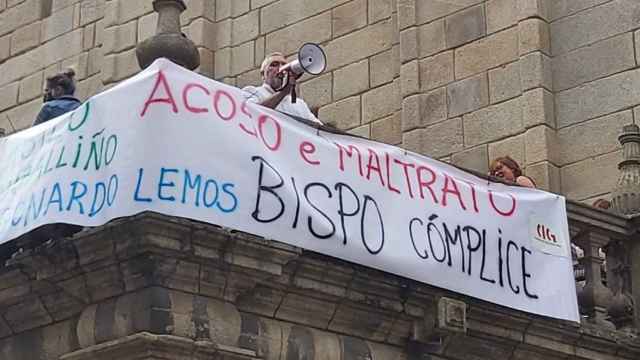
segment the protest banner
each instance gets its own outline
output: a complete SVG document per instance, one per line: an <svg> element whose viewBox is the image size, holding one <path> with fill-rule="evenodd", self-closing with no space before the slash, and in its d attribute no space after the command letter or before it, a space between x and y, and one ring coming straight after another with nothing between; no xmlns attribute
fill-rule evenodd
<svg viewBox="0 0 640 360"><path fill-rule="evenodd" d="M566 320L579 321L564 197L544 191L492 183L444 163L396 147L356 137L323 131L256 104L245 102L243 91L199 75L164 60L159 60L138 75L88 100L75 111L43 124L0 139L0 242L8 241L43 224L61 222L90 226L102 225L112 219L148 211L198 220L244 231L398 275L519 310Z"/></svg>

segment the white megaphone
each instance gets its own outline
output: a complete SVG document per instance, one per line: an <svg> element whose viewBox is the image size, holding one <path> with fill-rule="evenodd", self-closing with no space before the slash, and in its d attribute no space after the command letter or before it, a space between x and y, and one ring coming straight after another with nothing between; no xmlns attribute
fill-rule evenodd
<svg viewBox="0 0 640 360"><path fill-rule="evenodd" d="M300 75L306 72L312 75L320 75L326 68L326 57L324 52L319 45L312 43L306 43L298 50L297 59L290 62L282 66L279 70L280 72L289 70L295 74Z"/></svg>

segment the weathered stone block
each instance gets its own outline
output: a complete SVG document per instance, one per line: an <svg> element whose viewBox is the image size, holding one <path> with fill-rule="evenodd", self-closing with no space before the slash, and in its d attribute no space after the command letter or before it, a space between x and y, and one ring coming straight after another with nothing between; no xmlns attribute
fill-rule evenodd
<svg viewBox="0 0 640 360"><path fill-rule="evenodd" d="M419 66L417 60L413 60L413 61L406 63L401 66L400 78L401 96L405 97L411 94L414 94L418 92L420 88Z"/></svg>
<svg viewBox="0 0 640 360"><path fill-rule="evenodd" d="M445 29L446 47L451 48L456 47L480 38L486 34L486 22L485 18L484 5L478 5L464 10L449 16L445 20Z"/></svg>
<svg viewBox="0 0 640 360"><path fill-rule="evenodd" d="M523 125L527 128L539 125L544 124L552 128L556 128L554 97L552 93L542 88L538 88L525 92L522 97L523 117Z"/></svg>
<svg viewBox="0 0 640 360"><path fill-rule="evenodd" d="M445 33L445 23L443 19L418 27L417 35L418 43L418 54L420 58L426 57L439 52L446 48Z"/></svg>
<svg viewBox="0 0 640 360"><path fill-rule="evenodd" d="M103 61L104 67L102 74L102 79L104 84L119 81L131 76L140 71L140 70L135 53L135 49L132 49L125 52L113 55L105 56Z"/></svg>
<svg viewBox="0 0 640 360"><path fill-rule="evenodd" d="M262 7L271 3L278 0L251 0L251 9Z"/></svg>
<svg viewBox="0 0 640 360"><path fill-rule="evenodd" d="M183 28L188 38L192 40L197 47L205 47L211 49L215 47L215 38L211 34L215 26L213 22L201 17L192 21L188 26Z"/></svg>
<svg viewBox="0 0 640 360"><path fill-rule="evenodd" d="M529 18L518 23L519 35L519 42L520 40L519 48L520 56L535 51L541 51L549 56L550 52L550 37L549 26L546 21L536 18Z"/></svg>
<svg viewBox="0 0 640 360"><path fill-rule="evenodd" d="M232 17L236 18L243 14L247 13L250 9L250 0L233 0L231 6L231 13Z"/></svg>
<svg viewBox="0 0 640 360"><path fill-rule="evenodd" d="M468 114L463 117L465 133L465 146L472 146L493 141L523 132L524 128L522 121L522 111L520 98L516 98L511 100L484 108L472 113Z"/></svg>
<svg viewBox="0 0 640 360"><path fill-rule="evenodd" d="M333 99L338 100L364 91L369 88L369 67L368 58L355 63L351 64L340 69L334 71L333 84Z"/></svg>
<svg viewBox="0 0 640 360"><path fill-rule="evenodd" d="M525 165L525 134L520 135L512 136L505 139L494 142L488 145L488 153L490 161L499 157L508 156L512 158L520 164Z"/></svg>
<svg viewBox="0 0 640 360"><path fill-rule="evenodd" d="M583 86L558 93L555 96L556 115L559 128L614 112L638 104L638 99L640 99L640 87L637 86L640 80L640 70L636 69L591 82ZM589 98L589 102L584 100Z"/></svg>
<svg viewBox="0 0 640 360"><path fill-rule="evenodd" d="M232 45L237 45L256 38L259 33L259 10L254 10L242 16L233 19L232 24Z"/></svg>
<svg viewBox="0 0 640 360"><path fill-rule="evenodd" d="M405 98L402 105L402 131L409 131L413 129L423 127L447 119L447 111L446 92L444 88L440 88L429 93L415 95Z"/></svg>
<svg viewBox="0 0 640 360"><path fill-rule="evenodd" d="M369 0L368 9L368 19L370 24L386 18L390 17L395 9L396 0Z"/></svg>
<svg viewBox="0 0 640 360"><path fill-rule="evenodd" d="M525 168L525 173L528 177L532 178L535 183L537 188L556 193L560 193L561 189L560 169L551 163L545 161L537 164L529 165Z"/></svg>
<svg viewBox="0 0 640 360"><path fill-rule="evenodd" d="M400 109L400 103L401 105L399 85L398 81L393 82L371 90L362 95L362 123L368 123L372 121L389 115Z"/></svg>
<svg viewBox="0 0 640 360"><path fill-rule="evenodd" d="M226 19L231 17L232 11L232 1L234 0L214 0L215 2L215 6L216 20Z"/></svg>
<svg viewBox="0 0 640 360"><path fill-rule="evenodd" d="M391 21L385 20L375 24L333 40L324 47L328 58L328 71L335 69L389 49L390 49L393 43L393 29Z"/></svg>
<svg viewBox="0 0 640 360"><path fill-rule="evenodd" d="M420 60L419 65L420 87L421 91L426 91L449 84L454 81L454 60L453 51L448 51L433 56L431 57Z"/></svg>
<svg viewBox="0 0 640 360"><path fill-rule="evenodd" d="M90 24L84 27L83 42L83 51L87 51L94 47L95 37L95 24Z"/></svg>
<svg viewBox="0 0 640 360"><path fill-rule="evenodd" d="M549 2L550 8L550 20L556 20L560 18L574 14L582 10L594 7L600 4L610 1L611 0L555 0Z"/></svg>
<svg viewBox="0 0 640 360"><path fill-rule="evenodd" d="M80 20L79 25L84 26L90 23L92 23L104 17L105 11L105 6L106 0L83 0L80 4L80 10L79 14L80 16Z"/></svg>
<svg viewBox="0 0 640 360"><path fill-rule="evenodd" d="M260 67L263 60L265 59L266 55L265 47L266 45L266 38L264 36L257 38L255 41L255 56L254 65L259 68Z"/></svg>
<svg viewBox="0 0 640 360"><path fill-rule="evenodd" d="M544 161L549 161L555 164L558 164L558 157L559 153L558 148L558 140L555 131L545 125L541 125L528 129L525 134L525 156L526 164L532 164Z"/></svg>
<svg viewBox="0 0 640 360"><path fill-rule="evenodd" d="M553 58L553 85L555 91L561 91L603 77L613 74L635 67L636 63L634 52L634 45L633 36L630 32L608 39L599 42L590 46L581 48Z"/></svg>
<svg viewBox="0 0 640 360"><path fill-rule="evenodd" d="M132 21L123 25L113 26L105 29L103 51L107 54L120 52L135 47L136 43L137 29L137 21Z"/></svg>
<svg viewBox="0 0 640 360"><path fill-rule="evenodd" d="M339 6L332 10L333 36L335 38L363 27L367 25L367 5L366 0L353 0L343 5Z"/></svg>
<svg viewBox="0 0 640 360"><path fill-rule="evenodd" d="M95 46L99 46L103 45L103 38L105 23L104 19L101 19L95 23Z"/></svg>
<svg viewBox="0 0 640 360"><path fill-rule="evenodd" d="M432 157L438 158L455 153L463 149L463 131L461 118L454 118L431 126L424 129L417 129L403 133L403 148L418 153Z"/></svg>
<svg viewBox="0 0 640 360"><path fill-rule="evenodd" d="M426 23L431 21L448 15L473 5L483 2L483 0L458 0L454 1L446 0L415 0L416 23L421 24Z"/></svg>
<svg viewBox="0 0 640 360"><path fill-rule="evenodd" d="M19 102L22 103L31 100L40 96L43 94L43 72L39 72L35 74L25 78L20 81L19 98ZM4 99L4 95L0 95L0 99Z"/></svg>
<svg viewBox="0 0 640 360"><path fill-rule="evenodd" d="M103 64L104 54L101 47L97 47L90 50L88 54L87 72L88 76L96 74L100 72Z"/></svg>
<svg viewBox="0 0 640 360"><path fill-rule="evenodd" d="M489 83L489 91L490 103L496 103L518 96L522 94L522 86L520 76L520 66L518 62L514 62L489 71L488 73Z"/></svg>
<svg viewBox="0 0 640 360"><path fill-rule="evenodd" d="M488 172L489 161L488 154L488 149L487 145L481 145L476 147L453 154L451 158L452 163L463 168L476 171L485 174Z"/></svg>
<svg viewBox="0 0 640 360"><path fill-rule="evenodd" d="M518 10L517 1L513 0L489 0L486 4L487 30L487 33L490 34L517 24L518 20Z"/></svg>
<svg viewBox="0 0 640 360"><path fill-rule="evenodd" d="M558 130L557 135L560 148L557 164L561 166L614 151L620 148L617 138L623 126L633 122L633 115L631 110L626 110L610 115L595 119Z"/></svg>
<svg viewBox="0 0 640 360"><path fill-rule="evenodd" d="M158 17L158 13L153 13L145 15L138 19L138 42L141 42L155 35ZM211 34L208 35L211 36Z"/></svg>
<svg viewBox="0 0 640 360"><path fill-rule="evenodd" d="M200 56L200 66L195 70L200 74L204 75L211 78L214 76L214 52L206 48L197 48Z"/></svg>
<svg viewBox="0 0 640 360"><path fill-rule="evenodd" d="M231 48L224 48L215 52L214 57L214 61L215 79L221 79L231 74Z"/></svg>
<svg viewBox="0 0 640 360"><path fill-rule="evenodd" d="M361 102L359 96L356 96L338 101L325 106L321 107L319 113L319 119L324 122L344 130L351 129L360 125L361 123Z"/></svg>
<svg viewBox="0 0 640 360"><path fill-rule="evenodd" d="M514 61L519 57L518 52L518 29L514 27L497 33L472 43L463 46L455 50L455 73L457 79L464 78L477 73L483 71Z"/></svg>
<svg viewBox="0 0 640 360"><path fill-rule="evenodd" d="M561 175L561 185L562 193L570 199L581 200L593 197L597 195L604 194L611 192L615 185L619 174L617 167L619 162L622 161L622 151L618 151L587 159L574 164L562 167L560 171Z"/></svg>
<svg viewBox="0 0 640 360"><path fill-rule="evenodd" d="M0 36L11 32L23 26L34 22L41 19L43 16L41 4L39 0L27 0L15 6L9 7L4 11L0 13Z"/></svg>
<svg viewBox="0 0 640 360"><path fill-rule="evenodd" d="M347 131L348 133L353 135L365 138L370 138L371 136L371 128L370 124L367 124L351 129Z"/></svg>
<svg viewBox="0 0 640 360"><path fill-rule="evenodd" d="M300 91L301 95L310 108L323 106L332 102L332 93L333 73L327 73L306 81L300 85Z"/></svg>
<svg viewBox="0 0 640 360"><path fill-rule="evenodd" d="M227 19L222 21L215 23L214 33L215 39L215 49L221 49L227 47L231 45L231 35L232 19Z"/></svg>
<svg viewBox="0 0 640 360"><path fill-rule="evenodd" d="M369 62L370 70L370 84L372 87L376 87L385 83L391 82L395 75L394 70L395 66L394 61L399 60L394 58L392 49L378 54L371 57Z"/></svg>
<svg viewBox="0 0 640 360"><path fill-rule="evenodd" d="M556 56L572 50L624 32L630 31L635 29L640 21L640 2L633 0L615 0L602 5L585 10L572 16L563 18L551 24L551 31L552 35L551 42L552 53Z"/></svg>
<svg viewBox="0 0 640 360"><path fill-rule="evenodd" d="M416 19L416 0L396 0L397 5L398 19L398 30L400 31L405 29L411 26L415 26L417 24Z"/></svg>
<svg viewBox="0 0 640 360"><path fill-rule="evenodd" d="M418 42L418 33L416 27L412 27L402 31L399 36L400 40L400 57L401 63L405 63L412 60L416 59L418 56L419 47Z"/></svg>
<svg viewBox="0 0 640 360"><path fill-rule="evenodd" d="M349 0L327 0L323 1L311 0L281 0L261 8L261 34L266 34L271 32L276 29L281 28L296 23L305 18L322 13L337 6L347 2Z"/></svg>
<svg viewBox="0 0 640 360"><path fill-rule="evenodd" d="M253 69L254 55L254 51L255 49L253 41L248 42L239 46L231 48L231 74L236 75L249 70Z"/></svg>
<svg viewBox="0 0 640 360"><path fill-rule="evenodd" d="M249 71L239 75L236 80L236 85L238 88L242 88L246 86L250 85L254 86L262 83L262 76L259 71L259 69L256 69Z"/></svg>
<svg viewBox="0 0 640 360"><path fill-rule="evenodd" d="M524 91L539 87L543 87L548 90L552 91L553 81L553 72L551 59L546 55L540 52L533 52L522 57L519 62L520 64L520 74L522 85L522 90Z"/></svg>
<svg viewBox="0 0 640 360"><path fill-rule="evenodd" d="M25 104L20 105L9 110L5 112L5 114L15 130L18 131L30 127L36 117L42 106L42 100L38 98L29 102Z"/></svg>
<svg viewBox="0 0 640 360"><path fill-rule="evenodd" d="M328 11L322 14L300 22L269 34L266 37L266 43L265 47L267 54L276 51L281 52L287 55L295 53L301 45L307 42L312 42L321 43L331 38L331 15Z"/></svg>
<svg viewBox="0 0 640 360"><path fill-rule="evenodd" d="M40 40L41 32L40 34L41 24L38 22L36 22L25 26L18 29L12 33L11 42L11 54L14 55L18 54L30 49L34 48L40 44Z"/></svg>
<svg viewBox="0 0 640 360"><path fill-rule="evenodd" d="M489 104L489 100L487 75L483 73L476 76L453 83L447 86L447 96L449 117L453 117L476 110Z"/></svg>
<svg viewBox="0 0 640 360"><path fill-rule="evenodd" d="M42 20L42 41L44 42L61 35L72 30L73 28L74 6L70 6L53 13L52 15Z"/></svg>
<svg viewBox="0 0 640 360"><path fill-rule="evenodd" d="M153 6L152 4L153 0L148 0L126 1L118 0L118 13L118 24L123 24L147 14L153 12Z"/></svg>
<svg viewBox="0 0 640 360"><path fill-rule="evenodd" d="M0 111L3 111L18 104L19 82L15 82L0 88Z"/></svg>
<svg viewBox="0 0 640 360"><path fill-rule="evenodd" d="M371 139L385 143L395 145L400 144L402 140L401 119L400 112L398 112L393 115L383 119L375 121L371 124Z"/></svg>
<svg viewBox="0 0 640 360"><path fill-rule="evenodd" d="M181 24L188 24L194 19L199 17L203 17L208 20L215 21L215 0L190 0L187 4L187 8L181 15Z"/></svg>
<svg viewBox="0 0 640 360"><path fill-rule="evenodd" d="M5 60L10 57L11 41L11 34L1 37L0 38L0 62L4 61Z"/></svg>
<svg viewBox="0 0 640 360"><path fill-rule="evenodd" d="M540 18L548 22L550 18L550 10L551 6L550 3L557 0L515 0L517 3L519 15L519 20L530 18Z"/></svg>

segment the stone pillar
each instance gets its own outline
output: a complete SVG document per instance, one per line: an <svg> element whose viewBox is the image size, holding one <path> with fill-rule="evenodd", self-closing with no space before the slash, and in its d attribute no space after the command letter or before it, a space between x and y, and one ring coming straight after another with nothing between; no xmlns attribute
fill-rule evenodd
<svg viewBox="0 0 640 360"><path fill-rule="evenodd" d="M196 47L192 41L187 38L181 31L180 26L180 14L187 8L183 0L154 0L153 4L154 8L159 14L157 26L156 35L138 44L136 51L136 55L141 68L145 68L158 58L167 58L173 62L191 70L195 70L200 64L200 57Z"/></svg>

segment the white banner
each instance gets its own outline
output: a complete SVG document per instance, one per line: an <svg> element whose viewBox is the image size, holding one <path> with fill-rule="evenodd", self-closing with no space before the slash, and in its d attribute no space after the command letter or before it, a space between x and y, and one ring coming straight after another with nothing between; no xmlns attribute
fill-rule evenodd
<svg viewBox="0 0 640 360"><path fill-rule="evenodd" d="M44 224L57 221L95 227L115 218L149 210L226 226L385 271L526 312L579 322L564 198L547 192L492 183L440 162L391 146L359 138L321 131L263 107L245 102L241 90L198 75L161 59L140 74L92 98L75 111L41 125L0 139L0 242L5 242Z"/></svg>

